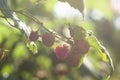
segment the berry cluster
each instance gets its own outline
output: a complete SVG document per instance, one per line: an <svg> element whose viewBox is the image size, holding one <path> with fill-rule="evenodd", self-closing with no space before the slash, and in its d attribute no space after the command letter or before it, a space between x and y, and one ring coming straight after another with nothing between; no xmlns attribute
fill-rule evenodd
<svg viewBox="0 0 120 80"><path fill-rule="evenodd" d="M89 48L90 47L88 42L86 38L86 30L83 28L77 25L74 25L72 28L70 25L69 29L71 37L71 38L66 40L69 40L65 42L68 44L64 44L60 46L57 45L55 49L54 48L54 52L57 58L61 60L65 60L63 59L67 60L68 64L70 64L72 66L78 66L80 62L84 55L88 52ZM41 35L38 34L38 31L32 31L29 37L29 40L32 41L37 41L40 36L41 38L41 40L43 44L47 47L51 47L54 43L55 42L55 38L58 38L56 33L55 35L53 32L49 32L49 31ZM66 45L69 44L70 44L70 46ZM72 42L72 44L70 43L68 42ZM71 50L70 48L71 46Z"/></svg>
<svg viewBox="0 0 120 80"><path fill-rule="evenodd" d="M89 45L89 44L86 39L81 39L83 40L76 41L72 46L71 44L72 47L70 51L70 47L65 44L64 44L61 46L57 46L54 51L57 58L61 60L66 59L69 65L70 65L74 67L78 66L79 64L79 63L83 57L88 51L90 46Z"/></svg>
<svg viewBox="0 0 120 80"><path fill-rule="evenodd" d="M68 46L64 44L64 45L60 47L61 46L57 46L55 49L55 53L58 59L66 59L69 65L74 66L74 67L78 66L80 62L83 58L85 54L89 51L90 46L86 38L86 33L85 29L84 29L81 27L77 26L73 28L71 26L70 29L70 33L72 39L73 39L72 43L73 42L71 45L71 51L69 46L68 48Z"/></svg>
<svg viewBox="0 0 120 80"><path fill-rule="evenodd" d="M45 46L50 47L54 44L55 40L55 37L53 33L52 32L46 33L42 34L44 35L40 35L39 36L38 31L31 31L29 38L30 41L37 41L40 36L42 40L42 42Z"/></svg>
<svg viewBox="0 0 120 80"><path fill-rule="evenodd" d="M69 56L68 56L67 60L70 65L76 67L74 66L78 66L80 62L83 58L83 57L88 51L90 46L89 45L89 44L86 39L81 39L83 40L75 41L75 42Z"/></svg>

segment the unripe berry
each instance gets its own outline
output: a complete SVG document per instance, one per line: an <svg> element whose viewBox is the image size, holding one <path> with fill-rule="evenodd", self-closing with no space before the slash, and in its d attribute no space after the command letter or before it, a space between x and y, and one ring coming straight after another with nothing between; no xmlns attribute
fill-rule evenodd
<svg viewBox="0 0 120 80"><path fill-rule="evenodd" d="M66 45L65 44L62 46L57 46L54 51L58 59L65 59L70 51L70 48Z"/></svg>
<svg viewBox="0 0 120 80"><path fill-rule="evenodd" d="M33 31L30 33L29 40L32 41L37 41L39 37L38 31Z"/></svg>
<svg viewBox="0 0 120 80"><path fill-rule="evenodd" d="M55 35L54 37L53 33L46 33L42 35L42 41L45 46L50 47L54 44L55 40Z"/></svg>
<svg viewBox="0 0 120 80"><path fill-rule="evenodd" d="M81 53L85 53L84 54L88 52L90 47L90 46L87 40L86 39L82 39L82 40L75 41L75 45L74 43L75 47L75 50L77 50Z"/></svg>

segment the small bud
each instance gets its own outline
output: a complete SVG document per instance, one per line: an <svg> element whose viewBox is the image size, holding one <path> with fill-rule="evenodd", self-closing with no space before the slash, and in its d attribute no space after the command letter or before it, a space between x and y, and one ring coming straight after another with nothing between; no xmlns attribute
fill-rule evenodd
<svg viewBox="0 0 120 80"><path fill-rule="evenodd" d="M37 41L39 37L38 31L33 31L30 33L29 40L32 41Z"/></svg>

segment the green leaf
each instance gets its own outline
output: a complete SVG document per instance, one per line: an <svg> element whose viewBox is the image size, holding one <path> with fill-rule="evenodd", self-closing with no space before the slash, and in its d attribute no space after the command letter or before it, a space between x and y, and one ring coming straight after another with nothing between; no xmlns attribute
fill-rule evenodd
<svg viewBox="0 0 120 80"><path fill-rule="evenodd" d="M107 62L110 66L111 71L110 76L112 74L114 70L114 66L111 58L108 51L107 52L106 48L102 45L101 44L98 40L94 35L92 35L88 37L89 44L98 51L98 52L101 56L103 60L103 61Z"/></svg>
<svg viewBox="0 0 120 80"><path fill-rule="evenodd" d="M69 25L69 27L71 38L72 36L74 40L80 40L85 38L86 36L86 31L83 27L76 25Z"/></svg>
<svg viewBox="0 0 120 80"><path fill-rule="evenodd" d="M108 59L106 54L105 53L104 51L103 53L102 47L100 46L102 46L100 42L98 41L96 37L92 35L93 36L89 36L88 39L88 41L90 45L91 46L96 49L101 56L104 61L107 62L110 60Z"/></svg>
<svg viewBox="0 0 120 80"><path fill-rule="evenodd" d="M27 46L29 49L30 50L34 53L32 54L36 54L38 51L37 45L32 41L29 43L27 43Z"/></svg>
<svg viewBox="0 0 120 80"><path fill-rule="evenodd" d="M82 55L80 58L79 64L78 67L80 67L83 62L85 55Z"/></svg>
<svg viewBox="0 0 120 80"><path fill-rule="evenodd" d="M83 13L84 7L84 0L58 0L61 1L68 2L71 6L72 7L79 10L79 11Z"/></svg>

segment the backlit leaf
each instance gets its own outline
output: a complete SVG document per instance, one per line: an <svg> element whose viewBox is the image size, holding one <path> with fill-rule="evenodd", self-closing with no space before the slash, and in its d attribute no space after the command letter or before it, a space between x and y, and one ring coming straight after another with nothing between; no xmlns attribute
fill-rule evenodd
<svg viewBox="0 0 120 80"><path fill-rule="evenodd" d="M109 76L108 77L113 73L114 69L113 63L109 53L105 48L102 44L101 46L101 44L98 40L94 35L92 35L88 37L88 40L91 46L96 49L101 56L103 60L103 61L107 62L110 66L111 72Z"/></svg>

